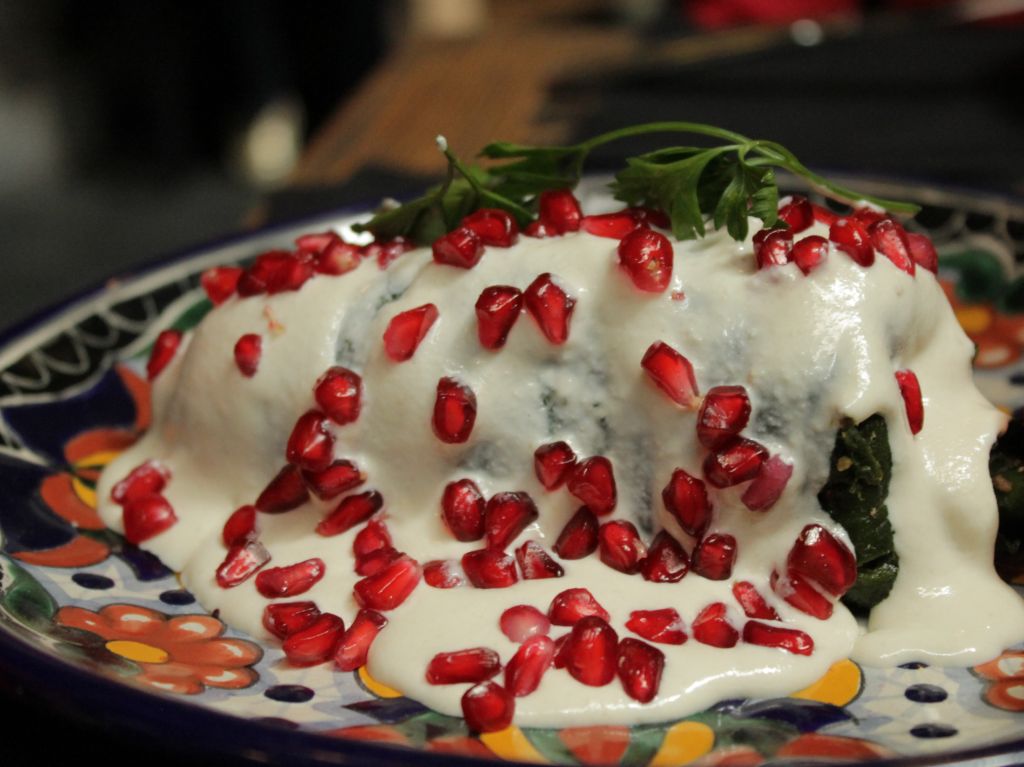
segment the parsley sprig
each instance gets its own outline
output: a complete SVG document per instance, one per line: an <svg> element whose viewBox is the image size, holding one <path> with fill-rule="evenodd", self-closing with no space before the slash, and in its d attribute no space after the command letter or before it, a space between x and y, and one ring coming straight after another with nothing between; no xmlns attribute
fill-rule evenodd
<svg viewBox="0 0 1024 767"><path fill-rule="evenodd" d="M508 211L524 226L535 216L537 195L547 190L575 187L580 181L587 158L596 148L622 139L650 133L691 134L719 142L711 146L672 146L628 158L610 186L614 197L630 205L645 205L664 211L670 218L673 233L677 239L694 239L705 235L708 220L717 228L725 227L732 237L741 241L748 235L748 215L760 219L766 227L777 225L778 189L775 172L779 168L804 179L821 192L848 204L866 200L892 213L914 214L918 209L915 205L865 195L829 181L805 167L794 154L777 142L753 139L718 127L691 122L654 122L614 130L570 146L539 147L503 142L488 144L480 154L493 162L486 167L464 164L439 136L438 145L449 161L445 180L409 202L379 210L370 221L355 227L383 240L401 236L425 245L458 226L462 218L478 208L495 207Z"/></svg>

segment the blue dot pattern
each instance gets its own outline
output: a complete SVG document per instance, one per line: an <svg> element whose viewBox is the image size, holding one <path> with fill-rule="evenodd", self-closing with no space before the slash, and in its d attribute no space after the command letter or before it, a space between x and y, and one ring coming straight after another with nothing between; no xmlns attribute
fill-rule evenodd
<svg viewBox="0 0 1024 767"><path fill-rule="evenodd" d="M946 700L948 693L941 687L931 684L916 684L908 687L905 692L906 698L917 703L937 703Z"/></svg>

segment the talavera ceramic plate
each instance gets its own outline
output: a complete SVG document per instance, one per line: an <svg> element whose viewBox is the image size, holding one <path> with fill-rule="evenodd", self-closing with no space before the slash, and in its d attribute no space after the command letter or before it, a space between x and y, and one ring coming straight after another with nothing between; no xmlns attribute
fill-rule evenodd
<svg viewBox="0 0 1024 767"><path fill-rule="evenodd" d="M193 327L209 307L197 277L208 266L246 260L267 249L290 245L296 235L353 220L342 214L253 234L160 264L54 308L0 337L0 668L31 687L59 691L65 707L93 717L98 709L112 725L210 745L211 752L264 761L285 760L290 764L493 764L495 760L563 765L618 764L640 767L878 760L880 764L928 764L970 759L989 766L1024 760L1024 650L1021 646L978 668L946 669L917 664L882 670L840 661L818 683L789 698L729 700L695 716L654 726L507 730L478 737L469 734L462 720L440 715L359 673L289 668L278 649L237 634L204 610L161 563L103 527L95 512L95 481L102 467L137 437L149 421L149 393L142 367L159 329ZM976 376L985 394L1010 412L1024 407L1024 204L920 186L859 181L865 191L918 201L926 206L915 225L933 236L942 256L941 277L965 330L977 344ZM1005 575L1024 585L1024 569L1009 564Z"/></svg>

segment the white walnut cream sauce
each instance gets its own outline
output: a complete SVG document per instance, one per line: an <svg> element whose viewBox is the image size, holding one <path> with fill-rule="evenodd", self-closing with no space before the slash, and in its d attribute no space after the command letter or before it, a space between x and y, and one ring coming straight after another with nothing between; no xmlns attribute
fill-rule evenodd
<svg viewBox="0 0 1024 767"><path fill-rule="evenodd" d="M709 491L714 507L711 529L734 535L739 553L730 579L714 582L691 572L678 583L653 583L606 567L596 555L561 563L565 576L494 589L430 587L422 581L405 602L387 614L388 624L371 647L368 668L373 677L442 712L457 716L467 684L431 685L423 674L434 654L474 647L492 647L506 664L518 648L498 627L504 609L525 603L546 612L555 594L583 586L605 607L620 638L635 636L624 626L633 610L676 608L687 625L710 602L724 602L737 629L747 621L730 588L739 579L752 582L789 627L809 633L815 646L807 656L741 642L727 650L690 640L681 645L656 644L666 657L659 691L646 705L630 698L616 679L602 687L584 686L563 670L548 670L536 692L515 701L515 723L526 726L648 723L686 716L727 698L785 695L809 685L843 657L882 667L912 661L957 665L982 663L1024 637L1023 600L997 577L991 564L997 514L986 461L1005 418L974 388L970 365L972 350L932 273L920 267L912 277L881 256L867 269L833 247L824 263L806 276L793 263L758 271L750 240L740 243L719 230L698 241L674 242L674 267L667 291L638 291L617 261L617 241L581 232L541 239L522 236L510 248L489 248L472 270L435 264L428 249L411 250L382 272L372 262L342 276L313 278L296 292L229 300L207 315L154 383L154 420L150 432L109 467L100 481L101 514L110 528L122 529L122 508L109 500L113 484L147 459L163 461L173 475L165 491L179 522L143 544L177 572L205 607L253 636L270 638L260 621L267 602L250 580L222 589L213 576L226 554L220 531L231 511L254 500L284 463L285 443L298 416L313 407L313 384L333 364L351 368L363 376L362 412L354 423L332 428L335 455L354 461L368 478L356 492L379 489L394 546L419 561L454 559L485 544L456 542L438 514L442 490L450 481L471 477L487 497L502 491L526 491L539 507L539 517L507 549L535 539L548 551L580 503L564 489L545 491L534 474L533 453L539 445L566 439L579 457L605 455L614 466L619 502L609 518L633 520L647 542L664 527L690 550L694 542L665 510L660 493L678 466L700 478L705 449L695 439L696 411L678 406L653 385L639 365L646 348L659 340L691 360L701 393L716 385L741 384L749 394L753 413L744 434L794 466L780 501L766 512L749 511L740 501L744 486ZM806 615L772 593L770 573L784 570L787 556L803 527L816 522L847 543L847 535L819 507L815 495L828 476L830 454L841 419L863 420L876 412L886 417L893 458L888 506L901 568L892 592L862 627L839 602L827 621ZM338 502L313 500L287 514L258 514L259 537L277 567L320 556L326 575L302 597L350 622L356 613L352 543L362 524L336 537L321 537L313 528ZM524 312L499 351L480 347L473 305L483 289L496 284L524 288L546 271L576 300L567 343L553 346ZM430 427L438 381L453 376L475 391L478 417L465 444L443 444ZM441 313L410 360L394 363L384 352L381 335L396 313L430 303ZM924 429L912 435L894 372L913 369L924 396ZM262 333L262 356L255 376L241 376L231 355L235 340L248 333ZM828 227L818 222L801 235L828 235Z"/></svg>

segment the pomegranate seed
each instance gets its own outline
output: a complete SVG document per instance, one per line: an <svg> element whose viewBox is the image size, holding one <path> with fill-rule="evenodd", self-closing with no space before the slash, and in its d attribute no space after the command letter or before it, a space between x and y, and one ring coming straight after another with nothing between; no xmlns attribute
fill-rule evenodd
<svg viewBox="0 0 1024 767"><path fill-rule="evenodd" d="M648 703L657 695L665 662L664 654L656 648L640 640L627 637L618 644L617 673L624 689L629 696L641 703Z"/></svg>
<svg viewBox="0 0 1024 767"><path fill-rule="evenodd" d="M568 657L568 649L571 632L567 633L554 639L554 656L552 662L552 666L557 669L565 669Z"/></svg>
<svg viewBox="0 0 1024 767"><path fill-rule="evenodd" d="M336 232L328 230L320 233L306 233L299 236L294 241L298 252L301 254L309 254L314 256L322 252L333 242L341 239Z"/></svg>
<svg viewBox="0 0 1024 767"><path fill-rule="evenodd" d="M755 618L771 620L779 620L779 616L773 607L768 604L753 584L748 581L736 581L732 587L732 593L748 618Z"/></svg>
<svg viewBox="0 0 1024 767"><path fill-rule="evenodd" d="M461 564L471 584L477 588L506 588L518 582L518 577L513 557L498 549L487 548L468 552L462 556Z"/></svg>
<svg viewBox="0 0 1024 767"><path fill-rule="evenodd" d="M327 428L327 419L324 414L316 410L310 410L303 414L296 423L287 442L286 457L288 462L302 469L314 472L322 471L328 468L332 462L333 454L333 438Z"/></svg>
<svg viewBox="0 0 1024 767"><path fill-rule="evenodd" d="M865 227L869 227L886 217L882 211L868 207L859 207L852 213L852 218L863 224Z"/></svg>
<svg viewBox="0 0 1024 767"><path fill-rule="evenodd" d="M318 472L302 471L302 477L306 484L320 500L330 500L349 490L359 486L365 482L366 477L355 464L348 460L339 459L334 461L324 470Z"/></svg>
<svg viewBox="0 0 1024 767"><path fill-rule="evenodd" d="M552 231L538 220L531 221L524 229L522 233L526 236L534 238L545 238L554 236L555 232Z"/></svg>
<svg viewBox="0 0 1024 767"><path fill-rule="evenodd" d="M524 293L524 305L550 343L557 345L564 344L568 338L570 323L576 300L557 284L550 273L543 273L534 280Z"/></svg>
<svg viewBox="0 0 1024 767"><path fill-rule="evenodd" d="M937 274L938 266L938 255L932 242L927 236L916 233L906 233L909 252L915 263L925 269Z"/></svg>
<svg viewBox="0 0 1024 767"><path fill-rule="evenodd" d="M520 643L533 636L549 634L551 624L549 619L535 607L528 605L516 605L505 610L502 614L499 621L502 632L513 642Z"/></svg>
<svg viewBox="0 0 1024 767"><path fill-rule="evenodd" d="M309 494L300 472L295 466L286 465L271 481L258 497L255 503L256 508L261 512L268 513L280 513L294 509L304 504L309 499Z"/></svg>
<svg viewBox="0 0 1024 767"><path fill-rule="evenodd" d="M354 421L358 418L361 406L362 384L361 376L345 367L336 366L328 369L318 380L314 389L314 396L318 405L333 422L339 425L345 425Z"/></svg>
<svg viewBox="0 0 1024 767"><path fill-rule="evenodd" d="M632 207L628 210L635 216L637 221L645 225L656 227L667 230L671 229L671 224L670 217L663 211L655 208L640 206L642 207Z"/></svg>
<svg viewBox="0 0 1024 767"><path fill-rule="evenodd" d="M710 524L712 507L703 481L694 477L681 468L677 468L673 473L669 482L662 492L662 498L666 508L673 516L685 532L694 537L700 537Z"/></svg>
<svg viewBox="0 0 1024 767"><path fill-rule="evenodd" d="M398 258L415 247L413 243L400 236L385 242L374 242L364 248L363 253L364 258L374 258L380 270L385 270Z"/></svg>
<svg viewBox="0 0 1024 767"><path fill-rule="evenodd" d="M385 351L388 357L396 362L402 362L412 358L420 344L433 324L438 319L439 313L437 308L433 303L425 305L399 313L392 318L383 336Z"/></svg>
<svg viewBox="0 0 1024 767"><path fill-rule="evenodd" d="M890 218L883 218L870 226L868 231L874 248L887 257L896 267L912 276L915 274L915 263L911 255L906 234L902 226L896 221Z"/></svg>
<svg viewBox="0 0 1024 767"><path fill-rule="evenodd" d="M530 524L538 518L538 510L528 494L521 492L503 492L495 495L487 501L484 520L487 548L504 549Z"/></svg>
<svg viewBox="0 0 1024 767"><path fill-rule="evenodd" d="M370 519L364 528L357 533L353 541L353 554L358 559L380 550L392 547L393 542L386 525L382 519L376 517Z"/></svg>
<svg viewBox="0 0 1024 767"><path fill-rule="evenodd" d="M515 219L504 210L491 208L482 208L465 217L462 222L463 226L473 231L486 246L509 247L515 243L518 237L518 225Z"/></svg>
<svg viewBox="0 0 1024 767"><path fill-rule="evenodd" d="M162 492L171 476L169 469L159 461L150 460L143 463L131 470L127 476L115 484L111 491L111 498L115 503L122 505L132 499Z"/></svg>
<svg viewBox="0 0 1024 767"><path fill-rule="evenodd" d="M648 348L641 362L641 366L659 388L676 403L691 410L697 406L698 390L692 366L688 359L673 348L661 341L657 341Z"/></svg>
<svg viewBox="0 0 1024 767"><path fill-rule="evenodd" d="M536 541L527 541L515 550L516 559L523 574L523 579L526 580L563 577L564 573L563 568L553 560L547 552Z"/></svg>
<svg viewBox="0 0 1024 767"><path fill-rule="evenodd" d="M592 615L582 618L574 624L568 641L564 649L566 654L565 663L566 670L578 681L589 686L603 686L609 684L615 676L618 641L618 636L612 627L601 617Z"/></svg>
<svg viewBox="0 0 1024 767"><path fill-rule="evenodd" d="M726 617L727 607L723 602L715 602L704 608L693 621L691 628L694 639L704 644L722 648L729 648L735 646L739 639L739 633Z"/></svg>
<svg viewBox="0 0 1024 767"><path fill-rule="evenodd" d="M812 208L814 219L816 222L831 226L839 217L839 215L828 208L812 203Z"/></svg>
<svg viewBox="0 0 1024 767"><path fill-rule="evenodd" d="M813 653L814 644L812 638L805 632L795 629L768 625L754 620L746 621L743 631L743 641L751 644L782 649L793 654L809 656Z"/></svg>
<svg viewBox="0 0 1024 767"><path fill-rule="evenodd" d="M768 456L767 450L757 442L743 438L740 438L718 451L709 453L703 464L703 471L706 479L714 486L718 488L730 487L754 478L759 472L763 463Z"/></svg>
<svg viewBox="0 0 1024 767"><path fill-rule="evenodd" d="M572 588L561 592L554 597L548 609L548 616L553 625L572 626L585 617L595 616L609 622L610 617L606 610L602 607L588 590L584 588Z"/></svg>
<svg viewBox="0 0 1024 767"><path fill-rule="evenodd" d="M171 361L175 355L181 343L183 335L179 330L170 329L162 331L155 339L146 367L148 380L153 381Z"/></svg>
<svg viewBox="0 0 1024 767"><path fill-rule="evenodd" d="M214 306L220 305L234 294L239 280L244 271L241 267L229 266L209 268L201 274L200 283L209 299Z"/></svg>
<svg viewBox="0 0 1024 767"><path fill-rule="evenodd" d="M582 213L579 203L569 189L543 191L539 196L538 205L538 219L551 234L561 234L578 231L581 225Z"/></svg>
<svg viewBox="0 0 1024 767"><path fill-rule="evenodd" d="M454 378L444 377L438 381L436 398L433 412L432 425L435 436L443 442L450 444L465 443L468 439L474 426L476 415L476 398L474 392L467 386Z"/></svg>
<svg viewBox="0 0 1024 767"><path fill-rule="evenodd" d="M334 660L338 669L344 671L353 671L365 665L369 649L377 635L387 624L387 618L375 610L360 609L352 623L340 639L335 651Z"/></svg>
<svg viewBox="0 0 1024 767"><path fill-rule="evenodd" d="M290 665L300 667L314 666L327 661L334 655L345 630L344 624L341 618L331 613L322 613L311 625L288 636L282 644L282 649Z"/></svg>
<svg viewBox="0 0 1024 767"><path fill-rule="evenodd" d="M741 386L715 386L707 391L698 413L696 430L699 442L711 450L722 448L734 439L747 425L751 410L751 405L745 388Z"/></svg>
<svg viewBox="0 0 1024 767"><path fill-rule="evenodd" d="M619 240L625 237L638 228L641 224L634 212L629 209L605 214L584 216L581 220L581 228L588 233L596 236Z"/></svg>
<svg viewBox="0 0 1024 767"><path fill-rule="evenodd" d="M786 265L790 259L793 242L793 232L787 229L763 229L753 236L754 252L758 269L764 269L774 266Z"/></svg>
<svg viewBox="0 0 1024 767"><path fill-rule="evenodd" d="M545 635L536 635L526 639L509 662L505 669L505 687L516 697L522 697L533 693L539 685L543 676L550 666L554 656L555 642Z"/></svg>
<svg viewBox="0 0 1024 767"><path fill-rule="evenodd" d="M338 535L367 520L380 510L383 506L383 499L380 493L376 491L367 491L345 497L338 506L317 524L316 529L317 534L327 537Z"/></svg>
<svg viewBox="0 0 1024 767"><path fill-rule="evenodd" d="M322 579L325 572L325 563L319 558L313 558L287 566L270 568L262 570L256 577L255 583L257 591L266 598L278 598L295 596L306 592Z"/></svg>
<svg viewBox="0 0 1024 767"><path fill-rule="evenodd" d="M249 538L229 549L224 560L217 569L215 574L218 585L225 589L235 587L249 578L269 562L271 557L265 547L257 540Z"/></svg>
<svg viewBox="0 0 1024 767"><path fill-rule="evenodd" d="M358 246L344 242L340 237L336 237L319 252L314 267L316 272L329 275L337 276L353 270L358 267L361 262L360 252Z"/></svg>
<svg viewBox="0 0 1024 767"><path fill-rule="evenodd" d="M664 235L646 228L638 228L623 238L618 247L618 255L620 264L628 274L637 288L647 292L663 292L668 286L671 279L674 255L671 243Z"/></svg>
<svg viewBox="0 0 1024 767"><path fill-rule="evenodd" d="M494 650L479 647L464 650L436 654L428 664L426 675L428 683L435 685L466 683L478 683L494 677L499 673L502 667L499 656Z"/></svg>
<svg viewBox="0 0 1024 767"><path fill-rule="evenodd" d="M298 602L268 604L264 609L262 621L264 628L279 639L283 639L312 625L321 614L320 610L313 601L300 601Z"/></svg>
<svg viewBox="0 0 1024 767"><path fill-rule="evenodd" d="M288 252L279 250L269 252L259 255L239 279L236 289L240 297L248 297L268 292L268 285L278 272L286 269L289 261L293 257Z"/></svg>
<svg viewBox="0 0 1024 767"><path fill-rule="evenodd" d="M816 589L811 581L806 579L796 571L790 569L784 577L780 577L777 572L773 570L770 581L771 586L776 595L783 599L789 604L805 613L821 620L826 620L832 615L833 605L829 598Z"/></svg>
<svg viewBox="0 0 1024 767"><path fill-rule="evenodd" d="M259 334L249 333L241 336L235 344L233 352L236 365L243 376L251 378L255 375L258 369L262 351L262 338Z"/></svg>
<svg viewBox="0 0 1024 767"><path fill-rule="evenodd" d="M314 274L313 262L302 260L294 256L289 256L282 268L274 273L267 284L267 290L269 294L276 294L282 292L299 290Z"/></svg>
<svg viewBox="0 0 1024 767"><path fill-rule="evenodd" d="M442 518L445 524L456 540L467 542L481 539L485 533L484 522L485 501L477 485L471 479L462 479L449 483L445 488L441 502Z"/></svg>
<svg viewBox="0 0 1024 767"><path fill-rule="evenodd" d="M505 345L509 332L519 317L523 304L523 296L521 291L514 287L505 285L498 285L484 288L475 305L478 337L482 347L489 349L499 349Z"/></svg>
<svg viewBox="0 0 1024 767"><path fill-rule="evenodd" d="M422 574L421 568L415 560L403 554L382 570L357 582L353 589L356 600L361 607L384 611L394 609L403 603L417 586Z"/></svg>
<svg viewBox="0 0 1024 767"><path fill-rule="evenodd" d="M675 645L680 645L686 642L687 638L681 616L674 608L664 608L656 610L642 610L630 612L630 617L626 624L627 629L652 642Z"/></svg>
<svg viewBox="0 0 1024 767"><path fill-rule="evenodd" d="M464 582L458 569L457 561L451 560L434 560L424 564L423 569L424 580L429 587L445 589L461 586Z"/></svg>
<svg viewBox="0 0 1024 767"><path fill-rule="evenodd" d="M577 511L562 530L554 546L554 550L562 559L571 560L580 559L588 556L598 548L598 522L596 517L590 509L584 506Z"/></svg>
<svg viewBox="0 0 1024 767"><path fill-rule="evenodd" d="M559 488L565 481L570 472L576 464L577 456L571 448L564 440L539 446L534 454L534 467L536 475L541 484L549 491Z"/></svg>
<svg viewBox="0 0 1024 767"><path fill-rule="evenodd" d="M677 582L685 576L689 568L689 561L686 553L674 537L663 529L656 535L646 556L640 564L640 571L645 580L653 582Z"/></svg>
<svg viewBox="0 0 1024 767"><path fill-rule="evenodd" d="M691 566L694 572L710 580L724 580L730 578L736 557L736 541L732 535L721 533L714 533L702 539L693 552L691 560Z"/></svg>
<svg viewBox="0 0 1024 767"><path fill-rule="evenodd" d="M837 597L843 595L855 582L857 575L856 558L848 547L819 524L810 524L804 527L787 558L787 567L819 585L826 591Z"/></svg>
<svg viewBox="0 0 1024 767"><path fill-rule="evenodd" d="M637 572L646 554L646 548L635 527L631 522L624 520L613 520L602 525L599 529L599 558L608 566L623 573L632 574Z"/></svg>
<svg viewBox="0 0 1024 767"><path fill-rule="evenodd" d="M152 493L127 499L123 506L122 516L124 537L129 543L137 545L169 529L178 521L175 511L165 497L157 493Z"/></svg>
<svg viewBox="0 0 1024 767"><path fill-rule="evenodd" d="M807 198L799 195L794 195L788 198L784 198L778 212L778 217L788 225L790 231L795 234L803 231L811 226L814 222L814 214L811 204Z"/></svg>
<svg viewBox="0 0 1024 767"><path fill-rule="evenodd" d="M742 502L751 510L758 511L765 511L769 509L777 502L790 478L793 471L793 466L785 462L778 456L772 456L762 464L760 471L747 487L741 497Z"/></svg>
<svg viewBox="0 0 1024 767"><path fill-rule="evenodd" d="M817 235L810 235L795 242L792 248L791 257L803 274L807 275L814 269L824 263L828 256L830 249L829 241L825 238Z"/></svg>
<svg viewBox="0 0 1024 767"><path fill-rule="evenodd" d="M371 576L376 574L400 558L403 554L390 545L388 545L357 558L354 570L358 574L362 576Z"/></svg>
<svg viewBox="0 0 1024 767"><path fill-rule="evenodd" d="M923 428L924 410L921 388L916 374L909 370L901 370L894 373L903 399L911 433L916 435Z"/></svg>
<svg viewBox="0 0 1024 767"><path fill-rule="evenodd" d="M461 707L467 727L474 732L494 732L506 729L511 724L514 713L514 698L508 691L493 681L486 681L472 687L464 693L461 699Z"/></svg>
<svg viewBox="0 0 1024 767"><path fill-rule="evenodd" d="M437 263L465 269L470 269L478 263L484 251L484 245L479 236L469 227L461 226L435 240L432 246L433 259Z"/></svg>
<svg viewBox="0 0 1024 767"><path fill-rule="evenodd" d="M603 456L594 456L575 465L567 477L567 487L570 493L585 504L594 514L601 516L609 513L615 508L617 500L617 491L611 462Z"/></svg>
<svg viewBox="0 0 1024 767"><path fill-rule="evenodd" d="M870 236L864 224L855 218L839 218L830 226L829 239L836 244L837 249L846 253L852 259L861 266L868 267L874 263L875 255Z"/></svg>
<svg viewBox="0 0 1024 767"><path fill-rule="evenodd" d="M241 543L248 538L254 536L256 526L255 522L256 514L256 508L251 505L245 505L233 512L226 521L222 530L222 539L226 547L230 548Z"/></svg>

